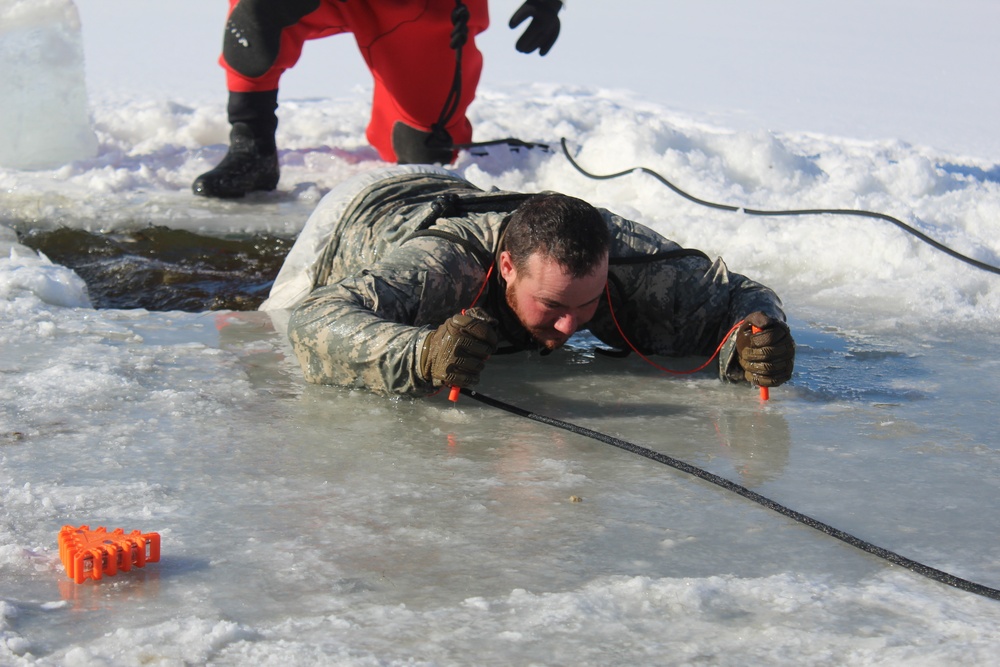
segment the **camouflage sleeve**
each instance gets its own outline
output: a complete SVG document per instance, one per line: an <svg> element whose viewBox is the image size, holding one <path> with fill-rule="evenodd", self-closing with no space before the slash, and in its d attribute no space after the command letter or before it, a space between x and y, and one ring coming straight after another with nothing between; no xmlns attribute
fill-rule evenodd
<svg viewBox="0 0 1000 667"><path fill-rule="evenodd" d="M485 273L476 262L469 263L458 246L435 239L418 239L405 244L386 259L372 268L328 286L318 288L293 312L289 322L289 338L307 380L313 383L363 387L380 394L428 395L438 390L419 376L419 359L424 340L432 329L460 310L483 279Z"/></svg>
<svg viewBox="0 0 1000 667"><path fill-rule="evenodd" d="M783 322L787 320L781 306L781 301L774 291L740 274L729 273L730 301L726 319L723 325L725 331L721 331L717 338L720 339L749 314L758 311ZM718 360L719 378L726 382L746 382L744 371L738 362L736 347L736 331L731 331L722 344ZM723 263L720 258L715 263Z"/></svg>
<svg viewBox="0 0 1000 667"><path fill-rule="evenodd" d="M730 272L721 259L710 261L702 257L691 256L676 260L612 268L612 282L618 294L614 300L615 314L624 327L631 342L640 350L668 356L709 356L724 342L718 361L720 378L726 381L734 381L743 377L729 374L736 362L734 336L727 334L734 325L752 312L761 311L770 316L785 321L779 298L772 290L741 275ZM614 326L603 323L602 330L613 332L609 343L619 346L625 345Z"/></svg>
<svg viewBox="0 0 1000 667"><path fill-rule="evenodd" d="M709 264L706 260L691 259L685 261L694 265L689 277L681 287L679 298L681 307L686 311L692 327L704 336L705 346L702 352L710 356L721 343L717 364L719 378L725 382L745 382L744 374L738 365L733 327L751 313L759 311L782 321L786 321L779 298L772 290L740 274L730 272L722 259L718 258Z"/></svg>

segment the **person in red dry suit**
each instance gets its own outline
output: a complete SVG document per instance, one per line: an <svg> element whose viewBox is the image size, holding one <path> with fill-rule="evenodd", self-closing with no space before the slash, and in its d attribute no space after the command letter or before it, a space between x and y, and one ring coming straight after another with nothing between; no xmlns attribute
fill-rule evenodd
<svg viewBox="0 0 1000 667"><path fill-rule="evenodd" d="M191 186L195 195L232 199L257 190L275 190L280 176L275 138L279 82L283 73L297 63L305 41L347 32L352 33L375 81L372 110L366 136L384 161L400 163L450 163L454 157L454 145L471 142L472 126L465 113L475 96L483 61L474 38L489 26L487 0L231 0L220 63L226 72L231 143L227 154L217 167L199 176ZM520 52L546 54L559 35L561 0L526 0L509 21L511 29L530 18L530 23L516 45Z"/></svg>

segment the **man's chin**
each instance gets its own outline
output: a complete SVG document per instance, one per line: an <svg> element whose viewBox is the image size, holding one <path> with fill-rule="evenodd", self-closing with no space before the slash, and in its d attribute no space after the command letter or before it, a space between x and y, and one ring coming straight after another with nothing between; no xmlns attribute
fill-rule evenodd
<svg viewBox="0 0 1000 667"><path fill-rule="evenodd" d="M561 347L566 343L568 339L564 338L553 339L551 338L547 338L545 339L536 339L544 348L550 351L554 351Z"/></svg>
<svg viewBox="0 0 1000 667"><path fill-rule="evenodd" d="M553 329L528 329L528 332L533 340L541 347L549 351L553 351L561 347L567 342L570 337Z"/></svg>

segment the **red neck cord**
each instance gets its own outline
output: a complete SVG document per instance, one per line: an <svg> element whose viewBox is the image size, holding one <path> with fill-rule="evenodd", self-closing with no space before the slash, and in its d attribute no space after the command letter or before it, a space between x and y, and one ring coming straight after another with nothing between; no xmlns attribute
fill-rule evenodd
<svg viewBox="0 0 1000 667"><path fill-rule="evenodd" d="M644 355L636 348L625 334L618 321L612 305L609 282L605 287L610 313L618 332L629 348L648 364L663 372L678 375L691 374L696 373L702 370L706 367L716 358L725 342L740 325L743 324L743 320L735 324L725 335L712 355L705 363L698 367L690 370L674 370L663 367L650 359Z"/></svg>

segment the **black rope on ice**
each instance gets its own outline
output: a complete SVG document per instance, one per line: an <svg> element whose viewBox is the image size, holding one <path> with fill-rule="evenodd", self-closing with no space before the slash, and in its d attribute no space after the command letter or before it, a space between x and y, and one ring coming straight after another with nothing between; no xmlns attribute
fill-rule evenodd
<svg viewBox="0 0 1000 667"><path fill-rule="evenodd" d="M979 269L1000 275L1000 268L980 261L962 254L939 242L900 220L887 214L855 209L808 209L786 210L761 210L716 203L698 198L684 191L655 171L645 167L637 167L610 174L600 175L586 171L571 157L565 137L560 139L564 154L572 166L583 175L594 180L608 180L631 174L638 171L652 176L681 197L699 205L715 209L733 212L741 212L749 215L775 217L780 216L819 215L824 214L858 216L883 220L893 224L942 252L952 257Z"/></svg>
<svg viewBox="0 0 1000 667"><path fill-rule="evenodd" d="M677 459L634 443L611 436L574 424L536 413L486 396L474 390L462 388L461 393L482 403L534 421L558 428L602 442L666 465L704 480L744 497L778 513L844 542L854 547L931 579L962 590L996 600L1000 600L1000 590L966 580L907 558L859 538L787 507L734 482Z"/></svg>

